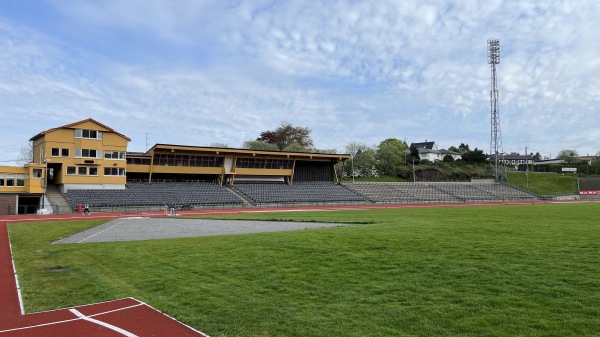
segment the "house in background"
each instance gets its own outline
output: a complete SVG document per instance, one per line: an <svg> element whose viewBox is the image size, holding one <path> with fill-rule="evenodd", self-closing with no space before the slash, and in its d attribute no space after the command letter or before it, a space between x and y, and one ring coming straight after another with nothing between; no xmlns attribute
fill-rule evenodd
<svg viewBox="0 0 600 337"><path fill-rule="evenodd" d="M416 143L411 143L410 147L416 147L419 153L420 160L426 159L432 162L438 161L442 161L446 155L450 155L455 160L461 159L461 154L457 152L450 151L446 149L442 149L440 150L435 142L427 142Z"/></svg>
<svg viewBox="0 0 600 337"><path fill-rule="evenodd" d="M515 169L518 165L522 164L526 164L533 165L535 160L533 156L531 155L509 154L501 154L503 155L499 155L499 163L500 163L506 166L515 166Z"/></svg>

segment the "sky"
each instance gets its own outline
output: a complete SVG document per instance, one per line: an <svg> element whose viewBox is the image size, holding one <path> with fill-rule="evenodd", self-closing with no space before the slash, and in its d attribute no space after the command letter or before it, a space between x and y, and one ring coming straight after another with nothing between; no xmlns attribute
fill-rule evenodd
<svg viewBox="0 0 600 337"><path fill-rule="evenodd" d="M344 153L347 144L357 142L375 146L388 137L413 142L435 141L441 149L465 143L490 153L491 118L490 107L491 66L487 63L487 39L500 39L500 62L497 66L500 126L503 152L538 152L544 157L555 157L561 149L574 149L581 155L595 155L600 149L600 2L588 0L463 0L362 0L251 0L1 0L0 5L0 112L3 128L0 134L0 165L10 164L34 134L91 117L132 139L128 151L144 151L156 143L201 146L224 144L235 148L284 122L311 129L315 147Z"/></svg>

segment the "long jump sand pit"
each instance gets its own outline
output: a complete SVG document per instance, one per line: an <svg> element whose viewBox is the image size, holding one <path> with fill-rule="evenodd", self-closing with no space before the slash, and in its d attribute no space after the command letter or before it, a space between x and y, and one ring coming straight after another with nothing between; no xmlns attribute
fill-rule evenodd
<svg viewBox="0 0 600 337"><path fill-rule="evenodd" d="M267 232L276 232L333 227L352 226L358 224L339 223L296 222L270 221L228 220L199 219L178 218L124 218L113 220L101 225L54 242L56 244L88 243L97 242L132 241L208 236L231 235Z"/></svg>

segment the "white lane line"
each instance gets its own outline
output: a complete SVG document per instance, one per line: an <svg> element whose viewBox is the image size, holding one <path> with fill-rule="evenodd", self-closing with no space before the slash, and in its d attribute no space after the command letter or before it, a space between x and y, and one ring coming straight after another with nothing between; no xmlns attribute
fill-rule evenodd
<svg viewBox="0 0 600 337"><path fill-rule="evenodd" d="M66 320L52 322L41 324L10 329L4 330L0 330L0 333L16 331L29 329L41 327L66 323L77 321L83 319L82 317L75 318ZM97 313L89 316L90 317L98 316L115 312L128 309L146 305L146 304L131 298L132 299L139 303L125 307L115 309L104 312ZM109 301L105 302L95 303L94 305L113 302L114 301ZM48 311L41 313L47 313L59 311L64 309ZM78 311L74 309L68 309L74 314L76 313L70 310Z"/></svg>
<svg viewBox="0 0 600 337"><path fill-rule="evenodd" d="M140 305L144 305L154 311L178 323L179 324L184 326L204 337L210 337L210 336L180 321L153 307L148 304L133 298L130 299L140 302Z"/></svg>
<svg viewBox="0 0 600 337"><path fill-rule="evenodd" d="M47 323L29 326L22 327L4 330L0 330L0 333L17 331L22 330L31 329L41 327L54 325L71 322L80 320L80 318L75 318L67 320L59 321L58 321Z"/></svg>
<svg viewBox="0 0 600 337"><path fill-rule="evenodd" d="M128 331L113 325L84 315L77 310L75 309L69 309L70 313L71 312L80 318L86 321L94 323L112 330L117 332L127 337L138 337L138 336Z"/></svg>
<svg viewBox="0 0 600 337"><path fill-rule="evenodd" d="M8 242L11 260L16 286L16 287L21 314L21 315L25 315L25 312L23 300L19 283L18 278L18 276L13 256L12 245L10 238L10 236L8 233L8 227L6 227L6 229L8 237Z"/></svg>
<svg viewBox="0 0 600 337"><path fill-rule="evenodd" d="M132 305L125 307L119 308L112 310L107 311L94 314L88 316L88 317L92 317L99 316L116 312L133 308L141 306L144 306L144 303L140 303Z"/></svg>
<svg viewBox="0 0 600 337"><path fill-rule="evenodd" d="M93 237L109 230L116 226L121 224L121 222L118 223L112 226L94 234L79 241L76 243L81 243Z"/></svg>

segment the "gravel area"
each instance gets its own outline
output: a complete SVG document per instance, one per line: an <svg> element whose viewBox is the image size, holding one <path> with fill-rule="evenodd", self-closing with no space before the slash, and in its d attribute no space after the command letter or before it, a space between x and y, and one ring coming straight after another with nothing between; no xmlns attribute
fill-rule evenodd
<svg viewBox="0 0 600 337"><path fill-rule="evenodd" d="M316 228L351 226L356 224L335 223L297 222L261 221L223 220L199 219L164 218L124 218L114 220L88 230L54 242L56 244L86 243L97 242L130 241L207 236L232 235L253 233L289 231Z"/></svg>

